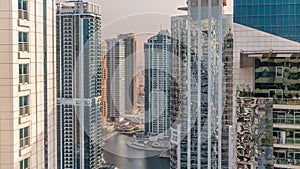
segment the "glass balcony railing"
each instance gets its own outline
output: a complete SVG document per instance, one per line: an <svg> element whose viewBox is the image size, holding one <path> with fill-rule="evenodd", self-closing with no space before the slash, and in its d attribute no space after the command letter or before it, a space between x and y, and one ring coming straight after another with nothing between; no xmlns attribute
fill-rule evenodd
<svg viewBox="0 0 300 169"><path fill-rule="evenodd" d="M300 166L300 159L288 158L276 158L274 162L275 162L275 164L290 165L295 165Z"/></svg>
<svg viewBox="0 0 300 169"><path fill-rule="evenodd" d="M286 138L286 143L289 144L300 144L300 138Z"/></svg>
<svg viewBox="0 0 300 169"><path fill-rule="evenodd" d="M28 11L27 10L23 10L19 9L18 14L19 19L28 20Z"/></svg>
<svg viewBox="0 0 300 169"><path fill-rule="evenodd" d="M20 84L24 83L28 83L29 81L29 75L27 74L20 74L19 77L19 83L22 83Z"/></svg>
<svg viewBox="0 0 300 169"><path fill-rule="evenodd" d="M273 137L273 143L276 144L282 144L295 145L299 145L300 143L300 138L283 138Z"/></svg>
<svg viewBox="0 0 300 169"><path fill-rule="evenodd" d="M30 111L29 106L23 106L25 107L20 107L19 111L19 115L21 116L25 116L30 114Z"/></svg>
<svg viewBox="0 0 300 169"><path fill-rule="evenodd" d="M29 43L23 42L25 43L21 42L19 44L19 51L26 52L24 51L28 52L29 51L28 44Z"/></svg>
<svg viewBox="0 0 300 169"><path fill-rule="evenodd" d="M289 105L300 105L300 99L275 99L273 100L274 104Z"/></svg>
<svg viewBox="0 0 300 169"><path fill-rule="evenodd" d="M273 118L273 123L276 124L283 124L296 125L300 125L300 117L297 117L292 119L282 118Z"/></svg>

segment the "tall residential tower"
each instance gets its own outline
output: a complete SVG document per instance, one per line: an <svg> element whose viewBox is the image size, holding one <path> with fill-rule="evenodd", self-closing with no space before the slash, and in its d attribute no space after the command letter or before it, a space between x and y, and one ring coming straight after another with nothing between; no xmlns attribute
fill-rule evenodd
<svg viewBox="0 0 300 169"><path fill-rule="evenodd" d="M170 125L170 75L170 71L171 61L170 63L171 55L171 40L170 33L166 30L161 30L158 34L152 37L144 44L145 58L145 133L158 134L164 133L165 135L169 129Z"/></svg>
<svg viewBox="0 0 300 169"><path fill-rule="evenodd" d="M137 44L136 39L133 33L130 33L126 34L122 34L118 35L118 39L122 39L124 42L125 65L125 91L126 105L125 103L126 113L132 114L134 111L137 107L137 88L135 75L136 73L136 52Z"/></svg>
<svg viewBox="0 0 300 169"><path fill-rule="evenodd" d="M106 60L107 66L107 91L106 95L107 97L108 115L108 119L112 121L122 121L126 112L126 98L125 93L126 95L125 88L126 79L125 76L125 46L124 41L125 40L113 38L115 39L110 39L106 40L107 46L107 62Z"/></svg>
<svg viewBox="0 0 300 169"><path fill-rule="evenodd" d="M102 88L101 50L101 21L100 6L91 3L78 1L62 4L57 4L57 84L58 90L57 94L58 98L59 133L59 138L58 140L59 146L58 150L59 154L59 168L68 169L95 169L100 168L102 157L102 150L103 146L102 139L102 119L101 92Z"/></svg>
<svg viewBox="0 0 300 169"><path fill-rule="evenodd" d="M0 169L13 169L18 168L23 169L52 168L56 168L57 164L56 136L57 138L56 125L56 53L55 44L56 40L55 23L55 0L37 0L33 1L23 0L6 0L0 2L0 18L1 22L0 31L0 46L1 50L0 69L0 90Z"/></svg>

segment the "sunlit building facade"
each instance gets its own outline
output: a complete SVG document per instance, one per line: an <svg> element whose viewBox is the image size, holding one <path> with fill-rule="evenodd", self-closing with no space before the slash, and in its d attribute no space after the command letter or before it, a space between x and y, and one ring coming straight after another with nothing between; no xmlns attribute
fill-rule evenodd
<svg viewBox="0 0 300 169"><path fill-rule="evenodd" d="M56 116L56 70L55 66L56 62L56 49L55 45L56 41L55 22L55 0L37 0L35 1L21 0L0 1L1 28L0 29L0 53L1 51L0 69L1 73L0 78L0 159L0 169L18 169L57 168L57 146L56 139L57 135Z"/></svg>
<svg viewBox="0 0 300 169"><path fill-rule="evenodd" d="M126 88L125 86L126 82L125 72L126 68L125 63L125 47L124 40L115 38L111 39L107 39L106 41L107 45L107 56L106 54L107 59L106 64L107 62L107 90L106 94L107 98L108 114L108 119L111 121L119 122L123 120L126 113L126 95L125 97L126 91L125 92Z"/></svg>
<svg viewBox="0 0 300 169"><path fill-rule="evenodd" d="M125 65L125 94L126 102L125 107L127 115L128 114L132 114L137 107L137 88L135 74L136 76L136 66L137 56L136 58L137 52L137 41L133 33L129 33L127 34L122 34L118 35L118 39L122 39L124 42Z"/></svg>
<svg viewBox="0 0 300 169"><path fill-rule="evenodd" d="M105 125L107 121L108 112L107 97L107 77L108 79L107 72L107 44L104 42L101 43L102 55L102 66L101 64L102 72L102 94L101 98L102 102L102 119L103 125Z"/></svg>

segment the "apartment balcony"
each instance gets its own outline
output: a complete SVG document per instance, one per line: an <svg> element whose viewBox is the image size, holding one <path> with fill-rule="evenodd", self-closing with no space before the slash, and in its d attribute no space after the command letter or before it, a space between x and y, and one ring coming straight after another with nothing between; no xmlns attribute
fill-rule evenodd
<svg viewBox="0 0 300 169"><path fill-rule="evenodd" d="M300 99L298 98L294 98L292 99L274 99L274 104L283 105L300 105ZM300 107L299 108L300 110Z"/></svg>
<svg viewBox="0 0 300 169"><path fill-rule="evenodd" d="M276 168L280 168L295 169L300 169L300 159L290 158L276 158L274 161L274 167Z"/></svg>
<svg viewBox="0 0 300 169"><path fill-rule="evenodd" d="M274 128L291 129L300 129L300 111L298 115L298 113L294 115L289 115L281 114L283 115L278 114L276 118L275 116L273 119L273 126Z"/></svg>
<svg viewBox="0 0 300 169"><path fill-rule="evenodd" d="M274 143L273 147L278 148L294 149L300 149L300 138L286 138L274 137L273 139L273 143Z"/></svg>

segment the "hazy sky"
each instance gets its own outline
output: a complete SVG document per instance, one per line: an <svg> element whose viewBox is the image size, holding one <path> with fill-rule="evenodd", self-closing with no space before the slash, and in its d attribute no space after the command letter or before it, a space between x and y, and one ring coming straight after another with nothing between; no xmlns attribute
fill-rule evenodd
<svg viewBox="0 0 300 169"><path fill-rule="evenodd" d="M166 29L170 30L171 16L182 15L186 14L186 12L177 10L178 7L182 7L186 6L186 0L87 0L101 5L103 19L102 28L103 32L102 34L104 39L116 37L117 34L126 33L135 33L138 40L138 49L137 53L138 59L138 63L140 66L143 62L143 44L149 37L154 35L161 29ZM227 0L229 6L225 8L226 13L232 13L232 0Z"/></svg>
<svg viewBox="0 0 300 169"><path fill-rule="evenodd" d="M142 34L150 32L157 32L161 28L169 28L170 24L170 17L176 15L181 14L185 14L185 12L179 11L176 9L179 7L186 6L186 0L89 0L101 5L103 18L103 38L109 38L114 37L116 34L121 33L133 32L138 34ZM232 0L228 0L228 6L226 9L227 13L232 13Z"/></svg>

